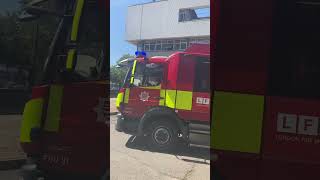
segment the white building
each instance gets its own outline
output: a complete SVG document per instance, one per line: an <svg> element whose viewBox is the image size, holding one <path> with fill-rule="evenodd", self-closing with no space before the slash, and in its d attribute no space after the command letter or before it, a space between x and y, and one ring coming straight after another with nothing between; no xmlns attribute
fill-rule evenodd
<svg viewBox="0 0 320 180"><path fill-rule="evenodd" d="M143 50L147 52L148 56L163 55L168 55L176 51L182 51L188 47L191 44L195 42L200 43L210 43L210 0L153 0L152 2L143 4L133 5L128 7L126 27L126 40L130 43L136 45L138 50Z"/></svg>

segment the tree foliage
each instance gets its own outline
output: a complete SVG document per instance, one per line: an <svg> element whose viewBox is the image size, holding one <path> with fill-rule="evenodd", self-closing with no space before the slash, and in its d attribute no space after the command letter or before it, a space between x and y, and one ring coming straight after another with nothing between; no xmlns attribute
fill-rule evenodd
<svg viewBox="0 0 320 180"><path fill-rule="evenodd" d="M30 22L20 22L18 18L19 13L21 12L21 7L17 10L0 14L0 64L4 64L8 66L23 67L32 67L34 77L29 80L33 81L37 75L41 70L48 52L48 48L51 42L57 27L57 18L48 16L42 16L38 19ZM21 5L30 0L21 0ZM38 27L38 33L35 32Z"/></svg>
<svg viewBox="0 0 320 180"><path fill-rule="evenodd" d="M110 68L110 79L112 83L115 83L121 85L123 83L126 73L128 69L128 67L123 67L119 68L115 66L117 65L112 65ZM120 57L118 61L117 59L117 64L121 61L125 59L135 57L135 56L128 54L124 54L121 58Z"/></svg>

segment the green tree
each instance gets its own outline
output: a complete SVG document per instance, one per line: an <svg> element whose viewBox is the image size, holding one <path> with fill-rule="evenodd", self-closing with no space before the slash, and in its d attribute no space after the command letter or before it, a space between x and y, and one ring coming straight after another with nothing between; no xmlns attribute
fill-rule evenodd
<svg viewBox="0 0 320 180"><path fill-rule="evenodd" d="M110 68L110 80L113 84L114 83L121 85L122 84L125 77L126 73L128 69L128 67L122 67L120 68L115 65L112 65ZM127 59L127 58L131 58L135 57L135 56L128 54L124 54L121 58L120 57L118 61L117 59L117 64L121 61Z"/></svg>

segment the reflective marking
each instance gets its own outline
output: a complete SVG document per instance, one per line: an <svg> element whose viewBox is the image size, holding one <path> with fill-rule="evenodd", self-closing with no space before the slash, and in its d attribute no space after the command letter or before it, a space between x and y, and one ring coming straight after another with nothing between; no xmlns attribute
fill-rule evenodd
<svg viewBox="0 0 320 180"><path fill-rule="evenodd" d="M46 120L45 122L44 129L48 131L56 132L59 130L60 120L61 107L62 103L63 90L63 86L59 85L52 85L49 92L50 92L48 104Z"/></svg>
<svg viewBox="0 0 320 180"><path fill-rule="evenodd" d="M24 109L22 120L20 135L20 141L23 142L31 142L31 140L30 133L32 128L36 127L40 127L41 123L42 112L43 108L43 99L41 98L36 98L38 99L33 99L27 102Z"/></svg>
<svg viewBox="0 0 320 180"><path fill-rule="evenodd" d="M193 93L190 91L177 91L176 104L176 109L187 110L191 110L192 108L192 99Z"/></svg>
<svg viewBox="0 0 320 180"><path fill-rule="evenodd" d="M264 96L235 93L216 91L215 90L213 100L214 98L212 109L213 111L211 131L211 143L214 149L235 151L240 152L255 153L259 154L261 143L262 125L264 106Z"/></svg>
<svg viewBox="0 0 320 180"><path fill-rule="evenodd" d="M77 3L75 14L73 20L72 28L71 37L71 41L76 41L77 39L78 32L80 19L82 12L82 11L84 4L84 0L78 0Z"/></svg>
<svg viewBox="0 0 320 180"><path fill-rule="evenodd" d="M73 67L74 56L76 51L75 49L70 49L68 52L67 58L66 67L67 70L71 70Z"/></svg>
<svg viewBox="0 0 320 180"><path fill-rule="evenodd" d="M126 88L124 98L124 103L128 103L129 102L130 90L129 88Z"/></svg>

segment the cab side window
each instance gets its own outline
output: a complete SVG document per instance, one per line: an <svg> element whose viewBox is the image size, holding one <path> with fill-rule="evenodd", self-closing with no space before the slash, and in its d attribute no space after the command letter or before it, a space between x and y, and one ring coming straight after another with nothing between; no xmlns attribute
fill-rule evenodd
<svg viewBox="0 0 320 180"><path fill-rule="evenodd" d="M149 87L155 86L159 86L161 84L163 75L163 67L160 65L155 64L151 63L152 64L147 64L146 66L144 78L144 86Z"/></svg>
<svg viewBox="0 0 320 180"><path fill-rule="evenodd" d="M134 78L133 85L137 87L142 86L143 78L144 67L143 64L137 64L136 67L134 74Z"/></svg>
<svg viewBox="0 0 320 180"><path fill-rule="evenodd" d="M103 41L106 39L102 37L104 32L101 23L101 16L98 8L97 3L91 3L87 0L83 9L83 14L81 15L78 34L76 64L74 72L82 77L82 80L95 80L99 79L103 64L104 57L103 48Z"/></svg>
<svg viewBox="0 0 320 180"><path fill-rule="evenodd" d="M269 67L268 90L268 95L275 96L283 96L297 98L301 98L320 99L320 66L319 43L320 37L319 33L320 29L320 24L318 20L320 16L318 6L311 6L289 5L287 1L279 1L278 7L281 7L275 18L272 52L273 52Z"/></svg>
<svg viewBox="0 0 320 180"><path fill-rule="evenodd" d="M135 75L133 84L135 85L133 86L146 87L151 87L160 86L162 81L163 73L163 66L158 64L150 63L149 64L143 65L144 64L139 64L137 65Z"/></svg>
<svg viewBox="0 0 320 180"><path fill-rule="evenodd" d="M196 61L197 61L195 65L195 73L194 88L194 92L210 92L210 67L209 58L198 57Z"/></svg>

